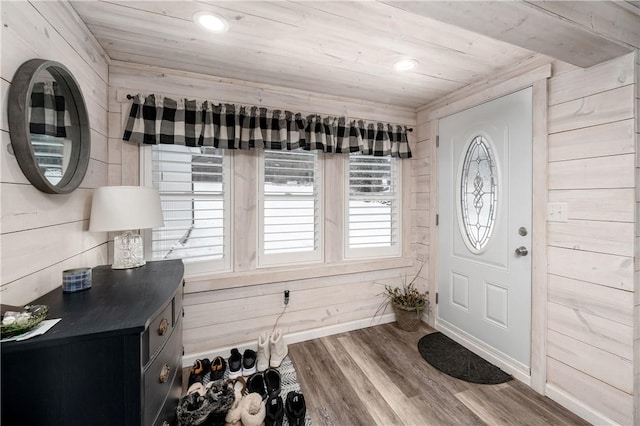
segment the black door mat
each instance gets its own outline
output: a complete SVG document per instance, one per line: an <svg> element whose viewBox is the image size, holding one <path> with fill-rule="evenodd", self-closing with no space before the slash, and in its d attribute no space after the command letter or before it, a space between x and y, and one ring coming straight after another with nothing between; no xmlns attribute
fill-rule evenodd
<svg viewBox="0 0 640 426"><path fill-rule="evenodd" d="M499 384L512 380L512 376L504 372L494 365L465 348L440 332L436 332L423 336L418 343L418 349L423 358L431 365L442 372L456 378L469 382L481 384Z"/></svg>

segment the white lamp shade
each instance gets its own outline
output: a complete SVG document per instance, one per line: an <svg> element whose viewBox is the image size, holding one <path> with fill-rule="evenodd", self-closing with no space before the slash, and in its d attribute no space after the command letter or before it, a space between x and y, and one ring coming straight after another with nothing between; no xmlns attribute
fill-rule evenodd
<svg viewBox="0 0 640 426"><path fill-rule="evenodd" d="M93 232L107 232L154 228L160 227L164 225L159 193L155 188L136 186L108 186L96 188L93 195L90 224L89 230Z"/></svg>

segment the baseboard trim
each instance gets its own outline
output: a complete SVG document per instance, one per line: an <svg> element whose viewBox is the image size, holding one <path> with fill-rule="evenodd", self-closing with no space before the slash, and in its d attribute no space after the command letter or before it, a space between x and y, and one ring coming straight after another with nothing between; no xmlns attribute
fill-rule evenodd
<svg viewBox="0 0 640 426"><path fill-rule="evenodd" d="M531 387L531 376L528 368L516 360L483 343L457 327L437 317L435 328L443 333L466 348L497 366L506 372L512 375L518 380Z"/></svg>
<svg viewBox="0 0 640 426"><path fill-rule="evenodd" d="M545 387L545 395L575 414L587 421L595 425L618 425L620 424L593 409L558 387L551 384L547 383Z"/></svg>
<svg viewBox="0 0 640 426"><path fill-rule="evenodd" d="M351 331L391 322L395 321L395 314L391 313L378 317L374 320L368 318L317 328L286 334L283 336L286 343L291 344L318 338ZM230 355L231 349L236 348L242 353L246 349L251 349L256 350L257 344L257 339L252 341L242 342L235 345L215 348L209 351L185 355L182 359L182 367L190 367L196 359L208 358L211 359L217 356L223 356L226 360Z"/></svg>

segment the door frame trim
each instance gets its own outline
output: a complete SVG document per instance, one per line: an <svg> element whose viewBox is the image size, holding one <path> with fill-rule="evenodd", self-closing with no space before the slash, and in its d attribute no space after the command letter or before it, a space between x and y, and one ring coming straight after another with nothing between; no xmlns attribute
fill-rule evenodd
<svg viewBox="0 0 640 426"><path fill-rule="evenodd" d="M431 123L430 146L431 167L430 190L430 205L435 207L430 210L430 247L435 248L429 252L430 280L433 284L432 303L436 310L435 299L438 284L438 229L436 225L436 216L438 212L438 154L435 142L439 132L438 128L439 118L447 116L532 86L532 240L531 299L531 346L530 375L528 379L519 374L515 377L527 384L538 393L545 394L546 376L546 334L547 322L546 307L547 285L547 259L546 208L535 208L535 206L546 206L548 199L548 187L547 182L548 166L547 115L548 103L547 90L548 78L552 75L550 63L488 87L484 88L473 94L426 113L427 121ZM436 313L433 326L439 327L435 322Z"/></svg>

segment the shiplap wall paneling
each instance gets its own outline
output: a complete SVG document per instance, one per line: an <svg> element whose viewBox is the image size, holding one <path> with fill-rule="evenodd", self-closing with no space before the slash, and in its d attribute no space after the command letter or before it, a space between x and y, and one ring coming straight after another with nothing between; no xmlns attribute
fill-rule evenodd
<svg viewBox="0 0 640 426"><path fill-rule="evenodd" d="M273 282L266 284L217 290L204 293L190 293L188 281L185 288L185 317L184 338L185 354L202 353L221 347L255 342L262 332L271 332L276 324L286 334L360 320L369 320L371 325L376 324L378 320L374 316L382 301L379 295L385 284L399 284L406 268L398 268L371 272L289 281ZM290 301L281 317L284 307L282 294L285 289L290 290Z"/></svg>
<svg viewBox="0 0 640 426"><path fill-rule="evenodd" d="M291 290L290 302L277 325L287 334L312 335L316 330L353 324L369 325L375 322L373 317L381 301L380 293L384 284L399 283L402 276L416 270L410 251L412 239L409 229L403 229L406 258L382 260L342 262L342 233L344 229L344 216L337 206L343 203L343 156L325 154L325 193L331 193L325 201L325 260L326 264L257 268L257 156L255 151L231 152L234 178L232 188L234 210L233 233L233 270L222 274L185 277L184 359L188 360L201 354L205 356L233 345L254 344L260 333L271 330L283 307L283 290ZM132 184L139 173L138 146L120 141L130 102L125 95L139 93L155 93L171 97L264 106L277 109L336 115L416 126L415 110L362 101L208 76L188 72L114 62L109 68L109 152L110 182ZM415 199L411 188L415 187L410 160L403 160L404 207L403 223L411 224L410 207L416 202L422 207L428 207L428 196ZM420 157L421 150L410 135L411 145Z"/></svg>
<svg viewBox="0 0 640 426"><path fill-rule="evenodd" d="M26 60L36 58L56 60L68 67L78 81L88 108L91 130L91 157L86 176L79 189L70 194L60 195L42 193L29 184L19 168L15 159L6 149L11 141L4 107L1 124L1 180L2 214L1 257L2 267L0 297L3 303L22 305L61 285L62 271L73 267L92 266L107 263L106 234L87 232L93 188L107 184L107 92L108 70L106 55L68 4L48 2L7 2L2 4L2 59L1 76L2 104L6 106L6 96L15 71Z"/></svg>
<svg viewBox="0 0 640 426"><path fill-rule="evenodd" d="M430 325L434 326L436 313L435 298L436 286L431 278L430 257L434 255L431 249L432 240L431 217L432 188L431 184L433 159L432 154L432 131L431 124L426 121L418 124L415 132L417 141L412 151L413 157L411 167L412 184L411 201L411 240L413 256L415 257L415 268L422 268L417 284L422 291L429 291L430 309L423 317Z"/></svg>
<svg viewBox="0 0 640 426"><path fill-rule="evenodd" d="M580 388L580 398L577 400L589 410L597 409L606 420L594 421L595 424L611 424L630 425L634 424L631 414L633 410L633 399L631 395L589 375L581 372L571 366L549 357L547 366L548 376L554 378L553 384L562 392L575 398L575 390ZM550 396L555 399L558 392L554 389Z"/></svg>
<svg viewBox="0 0 640 426"><path fill-rule="evenodd" d="M634 269L636 224L634 195L636 183L635 108L635 56L630 54L587 69L564 67L563 72L549 80L549 200L567 205L567 222L549 222L547 227L548 251L548 326L547 379L552 397L560 394L588 407L588 420L617 422L623 424L633 424L633 384L631 380L634 362Z"/></svg>
<svg viewBox="0 0 640 426"><path fill-rule="evenodd" d="M640 422L640 46L635 53L635 92L636 96L635 111L635 142L636 164L636 199L634 217L636 225L635 232L636 243L635 246L635 272L634 315L635 319L634 324L634 420L636 424Z"/></svg>

